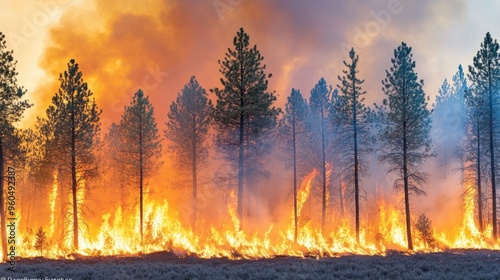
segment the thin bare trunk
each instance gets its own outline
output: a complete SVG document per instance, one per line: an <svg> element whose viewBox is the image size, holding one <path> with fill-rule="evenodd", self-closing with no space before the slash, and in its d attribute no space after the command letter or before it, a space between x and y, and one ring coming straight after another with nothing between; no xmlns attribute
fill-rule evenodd
<svg viewBox="0 0 500 280"><path fill-rule="evenodd" d="M240 220L240 229L242 229L243 221L243 207L242 202L243 196L244 174L244 117L242 116L240 117L239 136L239 149L238 172L238 195L237 208L238 216Z"/></svg>
<svg viewBox="0 0 500 280"><path fill-rule="evenodd" d="M139 114L139 175L140 203L140 229L141 245L141 249L143 245L143 155L142 124L142 116L143 115Z"/></svg>
<svg viewBox="0 0 500 280"><path fill-rule="evenodd" d="M353 125L354 135L353 139L354 143L354 166L355 200L355 217L356 239L359 244L360 221L359 190L359 172L358 149L357 123L356 98L356 92L355 94L356 87L354 79L353 81L353 89L354 93L353 102Z"/></svg>
<svg viewBox="0 0 500 280"><path fill-rule="evenodd" d="M296 146L296 128L295 117L295 113L293 110L292 115L292 131L293 153L293 185L294 207L294 243L295 245L297 241L298 231L298 223L297 202L297 167Z"/></svg>
<svg viewBox="0 0 500 280"><path fill-rule="evenodd" d="M493 87L492 82L491 71L490 66L488 67L489 73L488 81L489 91L489 144L490 156L491 180L492 202L492 217L493 229L492 236L495 240L497 237L497 219L496 215L497 210L496 201L496 184L495 161L494 138L493 124L494 122L493 105Z"/></svg>
<svg viewBox="0 0 500 280"><path fill-rule="evenodd" d="M321 229L323 233L326 222L326 216L327 196L326 175L326 157L325 138L324 117L324 104L322 104L321 111L321 125L322 147L322 199L322 225Z"/></svg>
<svg viewBox="0 0 500 280"><path fill-rule="evenodd" d="M479 115L476 116L477 120L477 172L477 192L478 214L478 218L480 231L482 234L483 230L483 226L482 201L481 170L481 158L480 137L480 129L479 131L480 124L480 120Z"/></svg>
<svg viewBox="0 0 500 280"><path fill-rule="evenodd" d="M198 210L197 205L197 163L196 134L196 108L194 114L193 112L192 129L193 134L192 145L192 156L193 154L192 163L192 170L193 190L193 222L192 220L193 229L196 227ZM195 106L192 107L195 108Z"/></svg>
<svg viewBox="0 0 500 280"><path fill-rule="evenodd" d="M76 174L77 176L76 163L76 138L75 115L74 110L71 114L71 122L72 120L71 127L71 168L72 184L73 220L73 245L75 250L78 250L79 246L78 227L78 214L77 189L78 191L77 185L77 181Z"/></svg>

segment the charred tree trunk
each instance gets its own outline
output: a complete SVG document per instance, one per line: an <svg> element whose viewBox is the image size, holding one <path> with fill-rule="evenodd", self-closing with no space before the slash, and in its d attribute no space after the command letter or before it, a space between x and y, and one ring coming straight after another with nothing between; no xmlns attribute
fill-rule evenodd
<svg viewBox="0 0 500 280"><path fill-rule="evenodd" d="M142 128L142 116L143 115L139 114L139 182L140 198L139 196L140 202L140 229L141 247L142 249L143 243L143 149Z"/></svg>
<svg viewBox="0 0 500 280"><path fill-rule="evenodd" d="M77 186L76 154L76 146L75 117L73 112L71 116L72 117L71 122L72 120L71 127L71 166L72 186L73 222L73 245L75 250L78 250L79 246L78 233L78 211L77 190L78 190Z"/></svg>
<svg viewBox="0 0 500 280"><path fill-rule="evenodd" d="M354 92L353 105L353 126L354 134L353 138L354 144L354 180L355 186L354 184L355 190L355 216L356 238L357 242L359 243L360 220L359 197L359 167L358 154L357 123L357 119L356 102L357 98ZM356 88L355 82L353 80L353 90L357 89Z"/></svg>
<svg viewBox="0 0 500 280"><path fill-rule="evenodd" d="M408 148L407 143L407 131L406 108L406 101L404 96L403 98L403 173L404 189L405 209L406 223L407 241L409 250L413 250L413 247L411 231L411 222L410 207L409 188L408 165L408 161L407 163L408 158L407 151Z"/></svg>
<svg viewBox="0 0 500 280"><path fill-rule="evenodd" d="M294 243L295 245L297 241L298 231L298 223L297 202L297 167L296 146L296 131L295 116L295 112L292 112L293 116L292 117L292 131L293 153L293 188L294 210Z"/></svg>
<svg viewBox="0 0 500 280"><path fill-rule="evenodd" d="M59 237L60 235L59 242L61 248L64 243L64 240L67 238L65 230L65 224L67 218L65 209L66 205L65 200L65 192L63 188L62 169L60 165L58 168L58 183L59 197L60 213L55 228L59 229L58 231Z"/></svg>
<svg viewBox="0 0 500 280"><path fill-rule="evenodd" d="M242 229L243 219L243 208L242 201L243 197L244 175L244 117L242 116L240 117L239 132L239 148L238 171L238 189L237 208L238 216L240 220L240 229ZM242 100L243 103L243 97Z"/></svg>
<svg viewBox="0 0 500 280"><path fill-rule="evenodd" d="M192 193L193 197L192 196L193 202L193 215L192 220L193 218L192 225L194 230L196 227L198 210L197 205L197 158L196 137L196 112L194 112L193 115L193 125L192 130L193 134L192 145L192 154L193 156L192 161L192 165L193 195Z"/></svg>
<svg viewBox="0 0 500 280"><path fill-rule="evenodd" d="M497 215L496 204L496 179L495 166L494 133L493 128L494 130L493 122L494 124L493 103L493 90L492 79L491 75L492 70L488 69L489 75L488 79L489 93L489 142L491 175L491 180L492 202L492 217L493 229L492 236L495 240L497 237L497 220L496 213Z"/></svg>
<svg viewBox="0 0 500 280"><path fill-rule="evenodd" d="M481 158L480 137L480 132L479 128L480 124L480 120L479 115L476 116L477 120L477 172L477 192L478 214L478 219L480 231L482 234L483 230L483 220L482 207L483 209L482 201L481 170Z"/></svg>
<svg viewBox="0 0 500 280"><path fill-rule="evenodd" d="M404 152L404 161L403 165L404 179L404 194L405 204L406 226L407 236L408 248L409 250L413 250L412 238L411 231L411 220L410 211L409 190L408 172L407 167L407 152L405 147ZM406 136L404 140L404 144L406 147Z"/></svg>
<svg viewBox="0 0 500 280"><path fill-rule="evenodd" d="M321 126L322 148L322 225L321 229L323 233L326 221L327 192L326 179L326 157L325 138L324 117L324 104L322 104L321 111Z"/></svg>

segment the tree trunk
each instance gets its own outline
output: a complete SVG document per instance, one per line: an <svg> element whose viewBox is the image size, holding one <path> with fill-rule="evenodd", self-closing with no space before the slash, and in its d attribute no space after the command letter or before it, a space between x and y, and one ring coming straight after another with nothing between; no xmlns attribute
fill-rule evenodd
<svg viewBox="0 0 500 280"><path fill-rule="evenodd" d="M140 195L139 200L140 198L140 232L141 244L141 248L142 250L143 242L143 150L142 129L142 115L139 114L139 183Z"/></svg>
<svg viewBox="0 0 500 280"><path fill-rule="evenodd" d="M354 144L354 166L355 200L355 217L356 235L356 239L359 244L360 219L359 198L359 172L358 151L357 128L356 95L354 91L353 106L353 122L354 138L353 136ZM354 80L353 83L353 90L355 91L356 88Z"/></svg>
<svg viewBox="0 0 500 280"><path fill-rule="evenodd" d="M496 206L496 182L495 165L494 136L493 125L494 121L493 108L493 90L491 73L492 69L488 69L489 71L489 75L488 79L489 85L489 138L490 160L491 173L492 203L492 216L493 230L492 235L493 239L497 239L497 229Z"/></svg>
<svg viewBox="0 0 500 280"><path fill-rule="evenodd" d="M323 109L324 104L322 104L321 111L321 125L322 147L322 188L323 186L322 193L322 225L321 230L323 233L326 221L326 206L327 202L326 199L327 195L326 180L326 160L325 139L324 118L324 111L323 113L324 107Z"/></svg>
<svg viewBox="0 0 500 280"><path fill-rule="evenodd" d="M194 230L196 228L197 218L197 214L198 210L197 205L197 159L196 138L196 134L194 134L194 139L192 139L193 143L192 144L192 152L193 156L192 161L192 169L193 191L193 198L192 196L193 202L193 215L192 220L193 218L192 225ZM195 117L193 117L193 132L195 133L196 128Z"/></svg>
<svg viewBox="0 0 500 280"><path fill-rule="evenodd" d="M242 203L243 195L244 173L244 117L240 115L239 134L239 148L238 171L238 190L237 207L238 217L240 220L240 229L242 229L243 219L243 208Z"/></svg>
<svg viewBox="0 0 500 280"><path fill-rule="evenodd" d="M480 124L480 120L479 115L476 116L477 120L477 192L478 214L478 218L480 231L482 234L483 230L483 221L482 208L483 208L482 204L481 175L481 159L480 138L480 132L479 128Z"/></svg>
<svg viewBox="0 0 500 280"><path fill-rule="evenodd" d="M55 226L55 231L57 228L59 236L60 247L63 247L64 242L65 238L65 224L66 216L65 218L66 213L65 208L66 203L65 202L65 192L63 188L62 169L60 165L58 168L58 184L59 196L60 213Z"/></svg>
<svg viewBox="0 0 500 280"><path fill-rule="evenodd" d="M404 124L403 129L403 162L404 196L405 202L406 228L407 236L408 250L413 250L412 238L411 233L411 219L410 212L409 189L408 172L407 159L407 141L406 128L406 124ZM405 114L404 117L405 119Z"/></svg>
<svg viewBox="0 0 500 280"><path fill-rule="evenodd" d="M75 250L79 250L78 229L78 215L77 194L76 161L76 148L75 117L73 111L72 115L71 138L71 166L72 186L72 190L73 212L73 245Z"/></svg>
<svg viewBox="0 0 500 280"><path fill-rule="evenodd" d="M293 117L292 126L292 131L293 153L293 186L294 208L294 244L298 243L297 242L298 230L298 223L297 202L297 168L296 147L296 130L295 121L295 117L293 114L292 119ZM294 112L291 113L294 114Z"/></svg>
<svg viewBox="0 0 500 280"><path fill-rule="evenodd" d="M3 260L7 262L7 244L6 227L6 223L5 200L4 193L5 171L5 159L3 151L3 140L0 134L0 219L1 225L0 230L1 228L2 250Z"/></svg>

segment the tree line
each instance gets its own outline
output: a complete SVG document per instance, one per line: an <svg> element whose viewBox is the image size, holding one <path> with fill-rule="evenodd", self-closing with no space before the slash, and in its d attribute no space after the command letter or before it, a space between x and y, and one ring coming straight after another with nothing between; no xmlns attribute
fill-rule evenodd
<svg viewBox="0 0 500 280"><path fill-rule="evenodd" d="M263 179L272 175L265 166L273 146L277 145L292 174L295 243L300 226L297 214L298 180L314 169L319 171L318 189L321 199L321 230L325 229L332 177L337 176L347 185L346 193L341 195L353 202L356 239L360 242L360 216L363 193L363 180L368 174L368 160L374 154L396 178L392 185L403 193L408 249L413 249L411 230L411 194L422 194L429 175L422 171L426 158L437 156L442 167L459 163L465 180L477 191L477 220L483 232L485 221L493 226L493 238L497 237L496 198L497 167L500 143L499 95L500 67L499 45L488 32L469 69L468 82L460 65L451 87L446 79L431 109L428 98L423 89L424 81L418 78L411 47L403 42L396 49L381 84L385 97L380 104L366 105L362 79L358 67L359 57L352 48L334 87L321 78L310 92L308 101L297 88L292 89L283 111L275 106L276 93L268 89L268 80L273 76L267 72L263 57L255 44L251 45L249 36L242 27L234 37L233 45L219 62L221 75L220 86L206 91L193 75L170 106L163 133L159 131L153 108L146 93L138 89L117 124L113 123L102 139L99 109L76 61L72 58L59 78L60 86L44 116L38 117L34 129L17 129L16 124L31 105L24 97L26 90L18 84L13 51L6 50L6 37L0 33L0 203L5 206L4 181L7 164L22 167L22 178L37 191L51 183L55 173L60 186L71 193L70 207L61 201L61 215L70 219L58 223L72 226L72 248L78 249L81 198L77 195L80 189L102 173L111 174L113 188L120 188L122 204L128 184L137 187L136 196L139 202L140 234L143 243L143 205L146 179L156 175L161 165L163 137L168 140L167 150L173 157L175 166L188 181L192 192L192 227L196 227L198 219L197 196L201 171L207 164L212 146L229 168L217 180L235 188L237 195L237 213L243 228L244 216L249 214L244 198ZM5 207L0 207L3 251L6 255ZM483 212L487 207L492 219L486 221ZM491 208L484 205L485 200L491 200ZM484 188L489 189L491 195L485 196Z"/></svg>

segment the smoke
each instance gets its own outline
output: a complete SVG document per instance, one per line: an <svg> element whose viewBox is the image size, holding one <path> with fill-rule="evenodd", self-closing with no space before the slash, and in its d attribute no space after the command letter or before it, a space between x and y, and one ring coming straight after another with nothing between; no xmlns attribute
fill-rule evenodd
<svg viewBox="0 0 500 280"><path fill-rule="evenodd" d="M354 47L360 56L360 76L366 80L363 88L368 91L367 104L380 101L382 97L380 82L384 77L394 50L402 40L413 46L420 78L426 79L426 93L433 97L440 84L442 77L452 73L458 63L456 57L448 68L436 66L439 61L435 52L428 56L429 48L447 49L446 39L438 40L441 33L463 17L465 2L392 0L362 1L332 1L324 0L311 2L296 0L252 1L248 0L236 1L225 0L207 1L196 0L105 1L94 0L68 7L56 25L52 27L39 62L47 77L35 91L37 98L34 110L36 115L42 116L59 84L57 77L67 68L66 64L73 57L79 63L85 79L94 93L98 106L103 110L102 119L104 134L112 122L118 122L125 106L129 104L135 91L142 88L155 108L155 117L162 132L169 106L183 86L193 74L206 90L221 85L218 60L223 58L238 29L242 26L249 33L251 44L256 44L265 58L268 72L274 74L270 81L270 89L277 91L277 107L283 107L292 87L301 89L309 100L309 91L321 76L334 87L338 82L337 76L344 68L345 50ZM261 203L262 196L267 198L258 216L272 220L281 215L278 205L289 204L289 178L280 161L274 161L268 167L273 175L270 181L262 181L263 195L249 198L249 203ZM373 180L366 178L368 192L372 193L378 182L388 189L384 171L374 168L370 174L383 174ZM207 200L222 205L220 196L207 187ZM439 192L427 209L443 204L445 192ZM162 178L175 177L168 161L161 171ZM187 196L169 191L169 200L182 200ZM226 209L212 209L207 206L206 212L215 217ZM207 177L211 177L217 168L216 161L205 172ZM163 195L165 191L160 186L156 191Z"/></svg>
<svg viewBox="0 0 500 280"><path fill-rule="evenodd" d="M418 47L426 39L421 31L436 22L443 23L460 15L460 5L439 1L373 1L368 5L362 1L339 2L317 1L313 4L300 1L179 1L175 0L167 1L152 0L140 4L134 1L123 1L119 3L92 1L68 7L57 24L51 30L39 64L47 76L36 90L36 115L42 113L50 102L51 95L57 90L59 73L63 72L69 59L74 58L79 62L85 78L95 94L98 104L102 108L105 127L118 119L134 92L141 88L149 95L157 110L157 118L163 123L168 106L191 75L195 75L204 88L211 88L219 85L218 59L222 59L226 50L239 27L243 26L250 35L252 44L257 44L263 55L269 71L274 74L270 86L279 94L278 106L283 106L292 87L300 88L307 92L322 75L333 85L337 84L336 76L340 73L346 47L354 46L360 55L361 74L367 81L368 99L371 103L380 97L380 81L394 49L403 40L408 40L416 45L417 65L425 50ZM451 6L454 12L442 13L442 9L449 12ZM408 36L408 29L415 31ZM432 90L439 88L433 85Z"/></svg>

